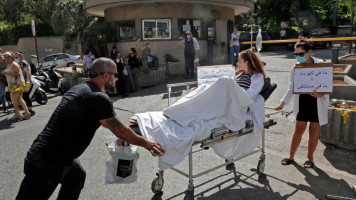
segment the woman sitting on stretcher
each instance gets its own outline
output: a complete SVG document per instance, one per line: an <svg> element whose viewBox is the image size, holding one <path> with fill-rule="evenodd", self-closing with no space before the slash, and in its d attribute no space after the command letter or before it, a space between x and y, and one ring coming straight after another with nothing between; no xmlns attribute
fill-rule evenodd
<svg viewBox="0 0 356 200"><path fill-rule="evenodd" d="M237 64L238 68L236 71L236 82L240 87L244 88L250 97L251 97L255 102L264 85L264 79L266 75L263 68L263 64L257 55L253 50L248 49L244 51L240 52L239 57Z"/></svg>

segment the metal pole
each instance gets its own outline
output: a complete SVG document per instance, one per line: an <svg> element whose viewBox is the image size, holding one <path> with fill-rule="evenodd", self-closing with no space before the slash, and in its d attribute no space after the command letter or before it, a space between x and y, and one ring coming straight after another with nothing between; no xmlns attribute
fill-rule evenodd
<svg viewBox="0 0 356 200"><path fill-rule="evenodd" d="M37 66L39 64L39 60L38 51L37 38L36 34L35 36L35 44L36 48L37 62Z"/></svg>
<svg viewBox="0 0 356 200"><path fill-rule="evenodd" d="M354 17L354 11L352 11L351 18L351 26L350 30L351 28L350 34L351 38L353 35L353 31ZM353 41L350 41L349 50L349 54L351 54L352 47Z"/></svg>
<svg viewBox="0 0 356 200"><path fill-rule="evenodd" d="M251 33L250 31L251 37L251 50L252 48L252 41L253 37L252 28L253 26L251 24L250 28L251 26Z"/></svg>

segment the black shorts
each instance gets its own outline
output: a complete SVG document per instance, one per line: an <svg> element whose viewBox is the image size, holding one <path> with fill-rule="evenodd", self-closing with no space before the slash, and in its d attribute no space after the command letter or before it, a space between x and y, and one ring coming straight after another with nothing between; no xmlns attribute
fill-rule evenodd
<svg viewBox="0 0 356 200"><path fill-rule="evenodd" d="M317 98L313 97L309 94L300 94L299 101L299 112L298 112L296 120L298 121L315 122L319 122L318 115L317 102Z"/></svg>

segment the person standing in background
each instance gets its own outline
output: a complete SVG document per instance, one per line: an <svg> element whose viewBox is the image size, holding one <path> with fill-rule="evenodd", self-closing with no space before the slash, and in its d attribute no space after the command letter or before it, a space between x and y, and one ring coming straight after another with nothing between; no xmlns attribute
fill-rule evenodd
<svg viewBox="0 0 356 200"><path fill-rule="evenodd" d="M89 72L91 68L93 62L93 58L92 60L90 53L91 54L90 48L87 48L85 51L83 58L84 71L85 70L87 72Z"/></svg>
<svg viewBox="0 0 356 200"><path fill-rule="evenodd" d="M118 51L116 54L115 62L117 67L118 77L117 81L115 83L116 89L118 94L119 94L124 98L128 96L126 90L126 81L124 73L124 67L123 60L120 53Z"/></svg>
<svg viewBox="0 0 356 200"><path fill-rule="evenodd" d="M180 48L184 48L184 52L186 71L186 75L185 79L192 78L194 77L194 60L197 56L197 49L195 44L194 41L192 33L189 31L187 31L183 40L178 43L178 47ZM184 47L182 46L184 43Z"/></svg>
<svg viewBox="0 0 356 200"><path fill-rule="evenodd" d="M237 28L235 28L234 27L233 32L231 35L231 39L233 44L230 50L231 55L230 57L230 61L234 66L235 62L234 64L235 61L235 58L237 59L238 59L240 50L240 46L239 41L240 37L240 33L239 33ZM236 57L235 57L235 53L236 53Z"/></svg>
<svg viewBox="0 0 356 200"><path fill-rule="evenodd" d="M15 55L15 62L17 62L19 64L26 83L30 83L31 85L31 89L30 87L29 91L23 93L23 100L25 101L29 111L31 114L31 116L35 115L35 111L32 110L32 102L29 96L32 88L33 86L31 82L31 74L30 67L29 63L25 60L24 61L22 52L16 52Z"/></svg>
<svg viewBox="0 0 356 200"><path fill-rule="evenodd" d="M286 31L283 27L280 32L280 39L282 40L286 39Z"/></svg>
<svg viewBox="0 0 356 200"><path fill-rule="evenodd" d="M113 46L111 52L110 50L109 56L111 59L115 61L116 57L117 52L118 54L117 47L115 46Z"/></svg>
<svg viewBox="0 0 356 200"><path fill-rule="evenodd" d="M3 112L6 113L7 113L6 98L6 94L5 87L7 82L6 80L6 76L1 73L0 74L0 101L3 107ZM0 71L1 71L5 70L7 65L3 57L4 52L0 47Z"/></svg>

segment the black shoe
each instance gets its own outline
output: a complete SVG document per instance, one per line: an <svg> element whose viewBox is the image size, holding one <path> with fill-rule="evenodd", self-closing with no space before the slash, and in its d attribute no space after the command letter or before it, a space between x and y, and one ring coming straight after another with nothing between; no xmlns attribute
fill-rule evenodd
<svg viewBox="0 0 356 200"><path fill-rule="evenodd" d="M31 110L29 110L29 111L32 117L33 116L37 113L35 111Z"/></svg>

